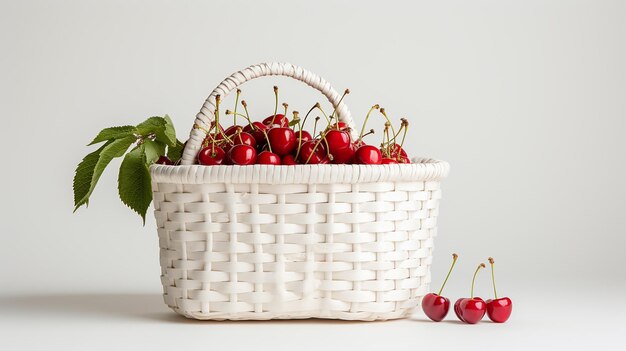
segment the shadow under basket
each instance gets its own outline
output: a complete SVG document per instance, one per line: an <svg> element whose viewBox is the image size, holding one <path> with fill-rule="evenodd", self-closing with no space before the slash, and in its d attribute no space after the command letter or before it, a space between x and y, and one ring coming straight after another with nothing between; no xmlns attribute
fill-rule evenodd
<svg viewBox="0 0 626 351"><path fill-rule="evenodd" d="M166 304L177 312L191 318L220 320L322 318L354 320L380 320L408 317L428 289L439 201L441 197L440 182L448 173L448 163L429 159L415 159L413 164L389 165L207 166L151 166L155 211L159 235L161 276Z"/></svg>

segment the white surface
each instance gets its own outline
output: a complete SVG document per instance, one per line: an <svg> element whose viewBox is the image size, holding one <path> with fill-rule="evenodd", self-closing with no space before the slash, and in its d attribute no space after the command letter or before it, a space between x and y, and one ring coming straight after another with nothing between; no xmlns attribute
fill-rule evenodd
<svg viewBox="0 0 626 351"><path fill-rule="evenodd" d="M514 302L514 310L510 320L504 324L495 324L486 319L475 325L461 324L450 310L446 320L439 323L430 322L420 310L410 319L382 322L349 322L320 320L221 322L188 320L166 308L160 296L152 294L83 294L0 297L0 334L4 350L115 350L119 349L158 350L208 349L213 350L403 350L541 350L556 349L579 350L623 350L624 315L626 307L622 294L609 288L601 291L571 287L569 295L558 289L519 290L519 296L511 296Z"/></svg>
<svg viewBox="0 0 626 351"><path fill-rule="evenodd" d="M607 290L607 282L626 283L623 254L626 243L624 209L626 194L626 64L626 2L618 0L339 1L254 1L88 1L2 0L0 4L0 146L3 151L0 247L0 294L150 293L148 312L132 298L122 303L133 311L130 315L110 300L68 299L56 302L1 302L0 346L71 344L103 348L109 343L136 347L153 343L170 350L192 341L216 349L237 343L253 346L283 336L303 349L330 337L333 344L354 342L384 350L387 341L402 343L407 350L419 342L429 345L464 346L498 342L578 346L589 349L613 341L624 328L618 288ZM450 252L457 251L461 257L445 291L456 297L466 294L475 264L490 255L496 257L499 288L515 300L514 320L505 328L486 324L473 327L418 323L332 324L324 329L310 322L263 324L194 324L148 319L144 315L171 316L156 294L160 293L157 232L151 215L143 229L139 217L122 205L116 195L116 161L103 175L88 208L72 214L71 181L76 164L91 148L84 146L104 126L139 122L149 116L170 113L180 135L185 136L203 100L226 75L253 63L274 60L292 62L322 75L339 90L352 89L347 103L358 122L373 103L381 103L394 118L407 116L412 123L407 145L410 154L447 160L451 165L450 177L444 183L433 266L433 284L438 287L448 268ZM279 84L283 100L302 112L324 98L301 83L279 78L249 82L242 87L252 113L264 118L273 112L272 85ZM481 296L491 296L488 275L483 274L476 289ZM554 302L553 313L544 316L537 304ZM371 126L381 130L381 119L374 119ZM547 286L553 291L537 299Z"/></svg>

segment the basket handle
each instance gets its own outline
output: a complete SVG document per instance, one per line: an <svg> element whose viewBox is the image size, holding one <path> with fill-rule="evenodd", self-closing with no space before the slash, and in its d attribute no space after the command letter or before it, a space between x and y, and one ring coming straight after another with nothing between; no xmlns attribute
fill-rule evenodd
<svg viewBox="0 0 626 351"><path fill-rule="evenodd" d="M208 129L214 119L216 97L219 93L223 99L230 92L242 84L253 79L265 76L277 75L290 77L303 82L319 91L324 95L337 111L337 115L339 120L347 124L351 129L354 138L355 131L354 124L347 106L344 102L340 102L341 95L324 79L317 75L307 70L293 64L273 62L253 65L234 73L222 81L212 92L206 100L203 105L195 120L195 124ZM205 132L200 129L192 128L188 142L186 144L182 157L181 164L186 165L194 164L198 152L205 137Z"/></svg>

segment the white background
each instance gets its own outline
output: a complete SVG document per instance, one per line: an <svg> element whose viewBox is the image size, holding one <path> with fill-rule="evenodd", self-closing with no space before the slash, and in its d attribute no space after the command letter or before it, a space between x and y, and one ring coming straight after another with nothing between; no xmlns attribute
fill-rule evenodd
<svg viewBox="0 0 626 351"><path fill-rule="evenodd" d="M625 228L626 166L626 3L622 1L361 1L355 2L305 1L0 1L0 105L3 159L0 183L4 185L0 205L0 337L12 350L29 346L98 349L145 346L154 343L153 348L245 346L302 349L337 346L379 349L395 345L407 348L444 346L487 349L538 346L618 346L617 331L622 331L626 277L622 269ZM74 167L91 148L85 146L100 129L114 125L138 123L148 116L170 114L181 138L185 138L205 97L225 76L252 63L288 60L328 78L337 90L352 89L348 103L359 125L370 106L379 102L394 118L407 117L411 122L408 153L447 160L453 167L445 183L433 269L433 291L441 284L453 251L461 257L444 294L454 299L468 295L472 270L489 255L496 258L499 293L514 299L514 315L505 326L486 322L472 327L454 322L453 314L442 324L427 323L419 310L411 320L381 323L296 322L202 323L187 321L167 310L160 298L158 247L154 220L150 213L146 225L117 199L115 162L103 176L88 207L73 215L71 184ZM267 77L242 86L253 113L263 118L273 111L272 85L280 85L283 99L302 112L323 97L299 82ZM479 296L492 297L488 272L483 272L476 285ZM380 131L380 117L371 124Z"/></svg>

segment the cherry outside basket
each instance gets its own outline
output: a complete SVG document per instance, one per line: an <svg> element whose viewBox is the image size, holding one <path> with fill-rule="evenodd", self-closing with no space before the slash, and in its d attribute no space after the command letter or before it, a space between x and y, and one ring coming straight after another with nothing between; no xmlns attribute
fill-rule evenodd
<svg viewBox="0 0 626 351"><path fill-rule="evenodd" d="M428 290L439 200L441 196L440 181L447 175L449 167L446 162L430 159L414 159L412 164L381 165L209 166L194 165L197 153L205 136L203 130L192 129L180 166L153 165L151 169L165 303L175 311L188 317L199 319L271 319L326 318L354 320L375 320L408 317ZM354 127L346 105L339 102L340 96L324 79L302 68L287 63L270 63L251 66L226 78L208 97L196 119L195 124L208 127L213 119L216 95L225 96L244 82L261 76L282 75L299 80L320 91L337 108L339 119Z"/></svg>

